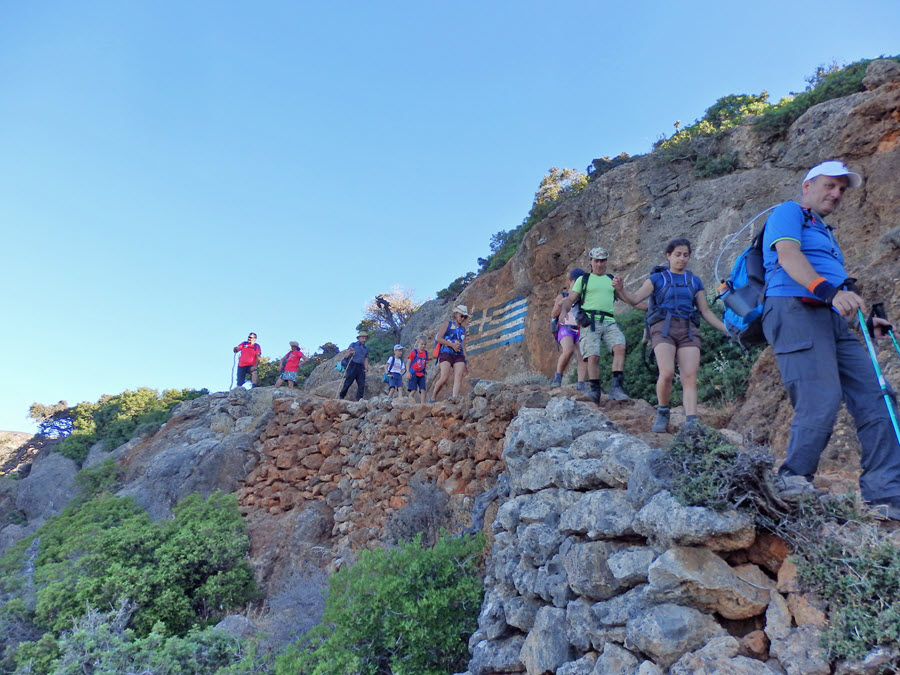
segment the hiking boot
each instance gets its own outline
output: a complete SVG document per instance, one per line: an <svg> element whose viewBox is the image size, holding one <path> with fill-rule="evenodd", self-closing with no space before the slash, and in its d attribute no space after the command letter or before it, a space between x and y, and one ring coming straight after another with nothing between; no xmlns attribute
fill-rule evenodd
<svg viewBox="0 0 900 675"><path fill-rule="evenodd" d="M880 499L869 502L869 506L877 517L900 521L900 500L895 499Z"/></svg>
<svg viewBox="0 0 900 675"><path fill-rule="evenodd" d="M555 373L551 382L550 386L557 387L561 386L562 382L562 373Z"/></svg>
<svg viewBox="0 0 900 675"><path fill-rule="evenodd" d="M589 382L588 398L592 400L595 404L599 405L601 399L602 393L602 389L598 383L594 382Z"/></svg>
<svg viewBox="0 0 900 675"><path fill-rule="evenodd" d="M795 503L808 498L816 498L822 494L805 476L793 475L779 475L775 484L779 496L783 501Z"/></svg>
<svg viewBox="0 0 900 675"><path fill-rule="evenodd" d="M666 408L657 407L657 416L651 430L655 433L666 433L667 431L670 415L670 410Z"/></svg>
<svg viewBox="0 0 900 675"><path fill-rule="evenodd" d="M622 375L615 375L613 377L609 393L609 397L613 400L626 400L630 398L624 390Z"/></svg>
<svg viewBox="0 0 900 675"><path fill-rule="evenodd" d="M690 417L689 416L681 429L690 431L698 429L700 425L699 420L695 415Z"/></svg>
<svg viewBox="0 0 900 675"><path fill-rule="evenodd" d="M578 381L576 387L577 391L582 392L584 392L586 388L585 386L585 382L581 381Z"/></svg>

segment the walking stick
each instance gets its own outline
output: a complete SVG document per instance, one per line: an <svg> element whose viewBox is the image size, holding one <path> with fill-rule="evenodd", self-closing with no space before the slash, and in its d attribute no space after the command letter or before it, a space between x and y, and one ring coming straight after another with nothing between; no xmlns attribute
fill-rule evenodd
<svg viewBox="0 0 900 675"><path fill-rule="evenodd" d="M889 389L877 360L876 354L872 340L868 333L864 328L866 322L861 310L857 307L857 314L863 336L884 398L898 443L900 443L900 427L892 403Z"/></svg>
<svg viewBox="0 0 900 675"><path fill-rule="evenodd" d="M886 320L888 319L884 308L884 303L873 303L871 311L871 316ZM894 347L900 357L900 346L894 334L892 327L888 327L887 332L893 343Z"/></svg>

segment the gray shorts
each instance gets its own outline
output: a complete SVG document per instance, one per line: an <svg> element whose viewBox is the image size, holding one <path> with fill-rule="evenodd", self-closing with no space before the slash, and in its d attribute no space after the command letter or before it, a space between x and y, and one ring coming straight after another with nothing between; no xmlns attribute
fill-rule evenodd
<svg viewBox="0 0 900 675"><path fill-rule="evenodd" d="M581 329L579 345L583 359L587 360L591 356L599 357L604 344L609 352L614 346L626 344L625 338L615 321L606 321L602 322L596 321L594 331L587 327Z"/></svg>

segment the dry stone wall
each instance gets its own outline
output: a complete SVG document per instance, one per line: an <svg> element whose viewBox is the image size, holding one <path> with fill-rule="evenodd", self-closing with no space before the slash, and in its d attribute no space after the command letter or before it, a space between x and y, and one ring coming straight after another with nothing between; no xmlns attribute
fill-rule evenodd
<svg viewBox="0 0 900 675"><path fill-rule="evenodd" d="M522 406L547 404L551 394L537 387L513 388L490 382L479 382L471 395L453 402L424 405L414 404L407 399L377 398L355 402L306 396L278 399L273 404L274 414L253 449L258 461L239 492L240 504L247 514L262 511L273 516L307 507L311 502L322 501L334 511L332 535L338 550L355 549L376 545L383 537L386 523L408 503L414 482L436 484L460 502L467 502L492 486L505 466L500 454L506 428Z"/></svg>
<svg viewBox="0 0 900 675"><path fill-rule="evenodd" d="M469 642L472 658L466 675L513 673L573 675L680 673L832 673L818 643L826 620L822 601L800 591L786 545L779 538L757 531L748 515L681 506L666 489L659 462L662 452L619 430L602 412L583 402L558 397L540 409L522 409L507 430L502 454L512 492L500 506L492 525L494 542L485 580L486 595L476 631ZM876 672L861 668L842 672Z"/></svg>

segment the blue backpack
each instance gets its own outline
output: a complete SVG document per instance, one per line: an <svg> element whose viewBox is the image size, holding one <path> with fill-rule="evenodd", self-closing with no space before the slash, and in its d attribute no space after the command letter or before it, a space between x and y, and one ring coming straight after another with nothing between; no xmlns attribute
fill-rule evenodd
<svg viewBox="0 0 900 675"><path fill-rule="evenodd" d="M715 299L722 299L725 306L723 320L729 335L743 348L764 344L766 340L762 328L762 315L765 299L766 284L763 257L763 240L765 229L765 223L750 244L736 260L728 277L719 287L719 293ZM755 217L737 233L736 237L759 217L775 207L770 207ZM811 217L808 210L804 210L804 228L810 225Z"/></svg>
<svg viewBox="0 0 900 675"><path fill-rule="evenodd" d="M699 279L689 271L685 269L682 279L675 280L667 266L658 266L653 268L650 274L660 274L664 283L652 293L648 300L648 307L645 320L648 336L650 326L662 320L666 322L663 331L663 335L668 335L669 324L672 317L685 318L690 319L694 325L699 326L700 318L693 299L697 292L701 290L701 285ZM679 293L679 289L688 289L688 294Z"/></svg>

